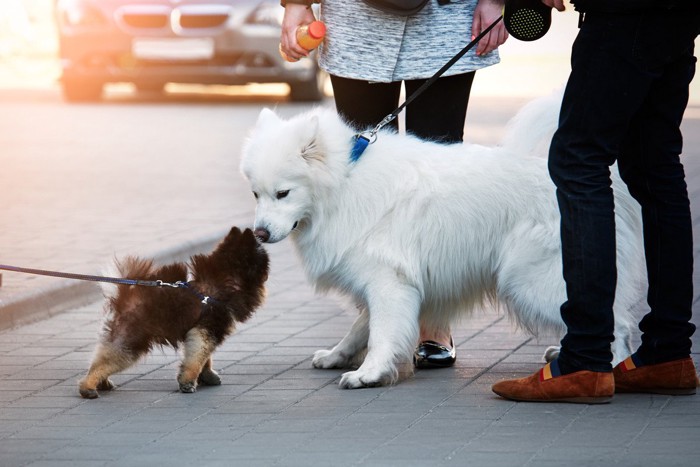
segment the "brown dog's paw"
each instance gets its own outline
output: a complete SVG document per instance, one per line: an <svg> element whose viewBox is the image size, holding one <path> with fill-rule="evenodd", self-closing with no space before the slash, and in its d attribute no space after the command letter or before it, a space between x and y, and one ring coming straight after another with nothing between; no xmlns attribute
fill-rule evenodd
<svg viewBox="0 0 700 467"><path fill-rule="evenodd" d="M180 392L185 393L195 393L196 391L196 383L194 382L186 382L184 383L179 383L179 386Z"/></svg>
<svg viewBox="0 0 700 467"><path fill-rule="evenodd" d="M97 389L103 391L110 391L114 389L115 385L110 379L106 379L102 381L97 385Z"/></svg>
<svg viewBox="0 0 700 467"><path fill-rule="evenodd" d="M214 386L221 385L221 379L217 373L213 370L204 369L198 378L198 382L205 385L210 386Z"/></svg>
<svg viewBox="0 0 700 467"><path fill-rule="evenodd" d="M97 390L93 389L88 389L80 388L79 391L81 396L86 399L95 399L99 397Z"/></svg>
<svg viewBox="0 0 700 467"><path fill-rule="evenodd" d="M83 398L90 399L94 399L99 397L98 393L95 387L90 387L93 385L89 383L87 377L80 380L78 385L80 394Z"/></svg>

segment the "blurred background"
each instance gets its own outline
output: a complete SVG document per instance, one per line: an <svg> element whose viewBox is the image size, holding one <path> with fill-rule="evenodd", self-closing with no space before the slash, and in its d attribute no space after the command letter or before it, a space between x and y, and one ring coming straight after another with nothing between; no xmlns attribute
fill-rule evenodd
<svg viewBox="0 0 700 467"><path fill-rule="evenodd" d="M0 86L45 87L60 83L65 99L72 102L100 100L104 84L129 83L139 92L163 92L169 82L197 84L228 84L271 83L279 85L267 91L287 93L294 101L317 101L323 98L326 80L313 59L290 63L281 59L278 53L279 29L283 12L278 2L270 0L3 0L0 4Z"/></svg>
<svg viewBox="0 0 700 467"><path fill-rule="evenodd" d="M93 48L102 45L94 36L76 34L82 20L89 28L106 31L115 24L113 19L91 17L90 3L82 0L1 0L0 5L0 88L29 88L58 86L61 73L59 57L59 37L57 29L57 15L63 23L63 34L67 41L67 53L76 55L82 52L74 43L90 44ZM530 97L547 93L563 84L567 76L570 47L577 30L576 25L578 15L569 7L566 13L553 15L553 26L545 37L533 43L520 42L511 38L501 49L502 64L478 73L473 92L475 96L509 96ZM276 0L238 0L228 2L245 24L237 24L238 34L244 34L244 39L231 35L226 41L245 40L252 54L237 63L261 68L270 57L258 52L276 48L278 33L276 26L281 18L281 8ZM283 68L276 62L277 69L286 69L288 76L269 76L257 81L272 81L279 79L280 83L247 86L198 88L197 91L230 94L265 94L285 96L291 89L283 80L295 80L293 73L309 63L287 65ZM153 2L114 0L93 0L93 4L111 5L105 11L113 11L125 5L132 9L121 13L122 20L130 13L134 14L133 21L155 21L157 10L144 10L144 4L158 4ZM157 24L132 24L131 33L137 37L139 31L148 31L151 38L166 38L167 34L153 33ZM199 17L199 21L216 21L217 10L190 10ZM300 100L315 100L321 96L314 95L312 84L299 92ZM692 87L693 103L700 99L700 84L696 79ZM167 57L168 50L141 50L145 54L160 54L157 59ZM191 23L194 32L183 37L201 36L202 24ZM132 88L112 86L112 92L130 92ZM328 95L330 88L323 81L319 88ZM174 92L183 89L168 84L166 90ZM200 72L203 83L213 78ZM197 0L177 2L181 4L198 4ZM104 47L115 47L114 43L103 42ZM62 10L56 13L57 2ZM157 84L153 83L152 88L157 89ZM154 41L150 46L158 46Z"/></svg>

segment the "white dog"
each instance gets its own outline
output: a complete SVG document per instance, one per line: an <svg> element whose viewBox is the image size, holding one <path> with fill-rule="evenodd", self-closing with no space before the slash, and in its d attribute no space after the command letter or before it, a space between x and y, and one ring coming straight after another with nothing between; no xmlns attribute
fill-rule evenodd
<svg viewBox="0 0 700 467"><path fill-rule="evenodd" d="M275 243L291 235L310 280L320 291L336 290L351 297L361 312L347 335L331 350L317 350L312 362L316 368L351 368L364 357L358 369L344 373L339 385L347 389L396 383L400 370L410 366L421 323L446 330L454 319L492 300L508 312L520 326L535 334L551 330L561 335L564 329L559 310L566 297L562 274L558 211L554 186L548 174L545 158L529 156L543 138L551 138L551 132L542 132L540 117L549 109L548 121L555 123L558 105L537 103L519 117L504 146L444 145L390 132L381 132L356 163L350 160L354 131L331 110L319 108L286 121L265 108L244 148L241 168L257 200L255 232L263 241ZM616 362L630 355L631 307L639 301L644 265L639 208L619 179L615 177L618 276L613 350ZM549 360L557 354L548 351Z"/></svg>

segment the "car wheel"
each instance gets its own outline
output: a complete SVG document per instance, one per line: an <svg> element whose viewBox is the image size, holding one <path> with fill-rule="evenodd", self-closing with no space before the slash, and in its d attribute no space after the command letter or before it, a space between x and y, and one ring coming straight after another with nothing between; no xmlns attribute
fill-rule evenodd
<svg viewBox="0 0 700 467"><path fill-rule="evenodd" d="M65 100L72 102L93 102L101 99L103 86L102 83L87 82L79 80L62 79L62 89Z"/></svg>
<svg viewBox="0 0 700 467"><path fill-rule="evenodd" d="M324 90L327 74L319 68L310 80L299 82L290 82L290 100L295 101L316 102L322 100L325 95Z"/></svg>

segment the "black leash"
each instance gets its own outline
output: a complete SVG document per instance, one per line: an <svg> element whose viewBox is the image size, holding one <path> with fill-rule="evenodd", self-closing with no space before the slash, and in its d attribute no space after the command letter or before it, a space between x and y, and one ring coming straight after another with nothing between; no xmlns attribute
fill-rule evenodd
<svg viewBox="0 0 700 467"><path fill-rule="evenodd" d="M376 140L376 136L380 129L392 121L400 114L402 110L420 95L440 77L446 71L460 59L472 48L502 20L504 16L500 16L444 65L430 78L413 93L396 109L375 126L372 130L358 134L354 136L354 143L350 157L352 162L357 161L368 145L372 143Z"/></svg>
<svg viewBox="0 0 700 467"><path fill-rule="evenodd" d="M78 274L38 269L20 267L8 265L0 264L0 270L61 278L97 282L101 282L126 285L130 285L154 287L166 287L186 289L195 294L200 300L205 305L216 303L216 300L199 292L193 288L189 282L182 281L178 281L171 283L158 280L153 281L123 278L118 278L103 276Z"/></svg>

